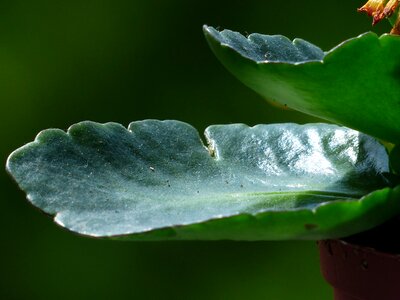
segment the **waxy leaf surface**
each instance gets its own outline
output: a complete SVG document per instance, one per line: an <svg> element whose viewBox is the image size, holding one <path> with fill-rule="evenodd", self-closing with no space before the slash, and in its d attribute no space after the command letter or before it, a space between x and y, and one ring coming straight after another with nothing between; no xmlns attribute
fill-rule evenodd
<svg viewBox="0 0 400 300"><path fill-rule="evenodd" d="M388 158L384 147L373 138L350 129L334 125L320 124L301 125L291 124L261 125L251 127L241 124L212 126L206 129L205 137L209 146L204 145L197 131L188 124L176 121L147 120L129 124L128 129L117 123L100 124L88 121L74 125L66 132L56 129L45 130L38 135L35 141L24 146L12 153L7 162L7 170L26 193L30 202L55 218L56 222L72 231L89 236L142 240L167 239L224 239L247 240L315 239L348 235L375 226L399 212L398 190L387 187L390 183L386 176L389 171Z"/></svg>
<svg viewBox="0 0 400 300"><path fill-rule="evenodd" d="M213 51L220 60L238 79L270 101L279 103L296 110L356 129L381 139L394 143L400 143L400 36L384 35L380 37L370 32L348 40L328 52L324 52L317 47L301 39L290 40L283 36L275 36L256 34L251 34L247 38L239 33L228 30L219 31L211 27L204 26L205 35Z"/></svg>

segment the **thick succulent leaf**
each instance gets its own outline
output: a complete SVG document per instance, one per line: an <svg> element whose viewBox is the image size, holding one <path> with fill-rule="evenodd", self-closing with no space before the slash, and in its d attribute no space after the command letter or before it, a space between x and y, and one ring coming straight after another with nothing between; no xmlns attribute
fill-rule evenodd
<svg viewBox="0 0 400 300"><path fill-rule="evenodd" d="M350 127L393 143L400 143L400 82L400 36L384 35L380 37L373 33L367 33L348 40L326 53L317 47L297 38L293 42L282 36L275 36L252 34L246 38L239 33L228 30L218 31L211 27L204 26L204 30L207 40L218 58L236 77L270 101L277 102L299 111Z"/></svg>
<svg viewBox="0 0 400 300"><path fill-rule="evenodd" d="M390 184L386 175L389 170L387 154L383 146L370 137L347 128L324 124L300 125L293 124L259 125L251 128L243 124L210 126L204 133L209 147L205 147L197 131L188 124L176 121L147 120L131 123L128 129L116 123L99 124L92 122L84 122L74 125L66 132L56 129L45 130L39 134L34 142L28 144L11 154L7 163L7 169L27 195L29 201L49 214L54 215L57 223L77 233L99 237L116 237L134 239L226 239L249 240L284 239L315 239L347 235L377 225L400 211L397 189L384 188Z"/></svg>

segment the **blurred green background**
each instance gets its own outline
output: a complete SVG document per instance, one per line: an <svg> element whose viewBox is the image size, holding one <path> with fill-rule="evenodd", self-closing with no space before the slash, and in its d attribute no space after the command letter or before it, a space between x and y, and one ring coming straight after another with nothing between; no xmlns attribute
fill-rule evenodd
<svg viewBox="0 0 400 300"><path fill-rule="evenodd" d="M131 121L149 118L182 120L192 124L202 131L208 124L241 122L248 124L286 122L310 123L317 120L297 113L272 107L257 95L241 84L222 67L208 48L200 27L205 24L246 32L258 32L304 38L327 50L343 40L371 29L369 17L355 13L364 1L300 1L232 0L228 1L138 0L113 1L93 0L62 1L48 0L24 1L0 1L0 107L1 137L0 154L4 165L8 154L16 148L32 140L41 129L52 127L67 129L71 124L83 120L103 122L114 121L127 125ZM24 196L4 171L0 174L1 195L0 299L315 299L332 299L331 291L320 275L315 242L165 242L144 243L107 241L84 238L65 231L28 204ZM389 30L389 25L384 23L373 29L379 33Z"/></svg>

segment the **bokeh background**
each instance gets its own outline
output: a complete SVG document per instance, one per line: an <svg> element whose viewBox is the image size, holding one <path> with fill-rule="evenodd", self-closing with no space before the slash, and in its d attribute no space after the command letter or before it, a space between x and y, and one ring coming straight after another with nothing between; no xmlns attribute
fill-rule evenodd
<svg viewBox="0 0 400 300"><path fill-rule="evenodd" d="M294 112L273 107L240 83L224 69L209 50L200 28L204 24L228 28L246 33L257 32L305 38L327 51L341 41L371 29L369 17L355 13L363 1L334 0L330 1L206 0L74 0L66 1L46 0L24 1L0 1L0 155L4 165L10 151L32 140L41 129L53 127L67 129L71 124L83 120L103 122L114 121L127 125L131 121L149 118L182 120L191 123L201 131L209 124L239 122L248 124L286 122L315 122L313 118ZM0 174L1 193L0 210L1 239L0 244L0 299L260 299L332 299L330 288L320 276L315 242L118 242L84 238L63 230L31 206L3 170ZM384 23L373 29L379 33L389 30L388 24Z"/></svg>

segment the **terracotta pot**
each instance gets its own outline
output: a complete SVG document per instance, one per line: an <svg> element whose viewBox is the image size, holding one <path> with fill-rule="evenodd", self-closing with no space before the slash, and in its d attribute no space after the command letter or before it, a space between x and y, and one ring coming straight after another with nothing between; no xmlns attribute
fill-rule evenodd
<svg viewBox="0 0 400 300"><path fill-rule="evenodd" d="M318 242L320 252L321 270L323 275L327 281L334 289L335 300L400 300L400 255L381 252L369 247L356 245L342 240L327 240ZM393 240L398 238L392 235Z"/></svg>

